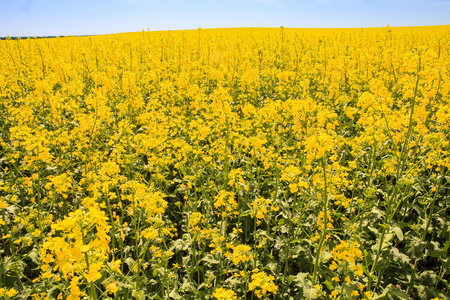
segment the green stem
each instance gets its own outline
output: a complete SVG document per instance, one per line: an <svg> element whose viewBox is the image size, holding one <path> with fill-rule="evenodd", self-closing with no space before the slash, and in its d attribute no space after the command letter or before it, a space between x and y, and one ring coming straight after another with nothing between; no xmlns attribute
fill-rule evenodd
<svg viewBox="0 0 450 300"><path fill-rule="evenodd" d="M400 204L392 211L392 207L393 201L397 196L399 189L398 183L400 179L400 175L403 173L403 169L405 165L405 155L407 151L412 130L414 109L415 105L418 87L419 80L420 76L417 76L416 84L413 98L411 104L411 108L407 133L404 141L399 159L397 166L396 177L396 181L395 186L393 191L390 195L387 200L387 206L385 216L384 224L382 224L382 231L380 237L378 248L376 252L376 256L370 271L368 281L368 290L370 291L372 287L373 277L376 268L380 258L385 237L387 230L392 219L398 209ZM377 285L379 281L378 279ZM419 68L420 71L420 65Z"/></svg>
<svg viewBox="0 0 450 300"><path fill-rule="evenodd" d="M434 211L435 202L439 193L439 190L441 186L442 180L444 174L441 174L441 176L438 181L436 190L434 196L430 205L430 211L428 216L427 217L425 228L423 232L422 231L421 241L425 241L426 235L428 232L429 227L431 222ZM414 282L417 271L416 271L419 260L420 259L416 258L413 267L412 272L406 293L409 294L414 285ZM443 173L443 171L440 172Z"/></svg>
<svg viewBox="0 0 450 300"><path fill-rule="evenodd" d="M327 222L328 202L327 187L326 172L326 163L325 165L326 158L326 154L322 159L322 165L324 177L324 191L323 195L324 211L323 230L322 235L320 239L316 254L314 268L312 283L315 286L318 274L321 250L326 239L327 233Z"/></svg>
<svg viewBox="0 0 450 300"><path fill-rule="evenodd" d="M90 288L90 299L96 300L97 298L96 292L95 289L94 282L90 282L89 284ZM90 266L90 264L88 254L87 252L84 252L85 260L86 260L87 272L89 272ZM81 228L82 238L83 245L86 245L86 242L83 228Z"/></svg>

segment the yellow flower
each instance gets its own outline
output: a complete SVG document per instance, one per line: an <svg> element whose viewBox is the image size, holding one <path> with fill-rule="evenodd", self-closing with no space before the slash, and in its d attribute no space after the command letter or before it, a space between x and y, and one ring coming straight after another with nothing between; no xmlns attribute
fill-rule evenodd
<svg viewBox="0 0 450 300"><path fill-rule="evenodd" d="M297 183L293 183L289 184L290 191L291 193L295 193L298 192L298 187Z"/></svg>
<svg viewBox="0 0 450 300"><path fill-rule="evenodd" d="M227 213L234 211L234 210L237 206L238 205L235 199L235 193L226 191L225 190L221 190L217 196L215 198L214 207L218 209L221 209L223 211L219 214L223 217L227 216Z"/></svg>
<svg viewBox="0 0 450 300"><path fill-rule="evenodd" d="M262 198L264 197L260 197L251 203L251 205L252 209L250 213L253 218L256 214L256 219L263 219L267 214L271 205L272 205L272 201L268 199Z"/></svg>
<svg viewBox="0 0 450 300"><path fill-rule="evenodd" d="M240 262L245 262L250 260L253 259L253 255L249 252L251 251L251 247L247 245L241 245L243 244L235 246L230 246L230 247L233 251L233 253L227 253L226 256L233 261L233 263L237 265Z"/></svg>
<svg viewBox="0 0 450 300"><path fill-rule="evenodd" d="M360 264L356 264L357 260L361 260L363 257L363 252L359 249L359 245L355 242L351 242L349 243L345 241L341 241L339 244L332 249L330 259L334 259L333 260L329 268L332 270L338 269L338 264L345 263L350 264L350 270L353 271L355 275L359 276L363 276L363 268ZM348 281L349 280L348 276L345 280Z"/></svg>
<svg viewBox="0 0 450 300"><path fill-rule="evenodd" d="M213 296L219 300L236 300L238 299L236 293L233 291L229 289L226 289L222 287L218 288L214 291Z"/></svg>
<svg viewBox="0 0 450 300"><path fill-rule="evenodd" d="M2 200L0 200L0 209L6 208L8 206L6 202Z"/></svg>
<svg viewBox="0 0 450 300"><path fill-rule="evenodd" d="M106 285L106 290L108 294L116 294L118 290L117 282L113 282Z"/></svg>
<svg viewBox="0 0 450 300"><path fill-rule="evenodd" d="M249 292L254 290L256 295L258 298L262 298L264 296L269 292L276 294L278 290L278 287L273 283L274 278L272 275L268 275L264 272L260 272L252 274L251 278L252 280L249 284L248 288Z"/></svg>
<svg viewBox="0 0 450 300"><path fill-rule="evenodd" d="M244 172L239 167L238 169L234 169L230 171L228 175L229 181L228 183L229 185L234 187L238 190L242 189L246 189L247 187L243 178Z"/></svg>
<svg viewBox="0 0 450 300"><path fill-rule="evenodd" d="M89 266L89 271L86 275L85 273L85 278L86 278L88 282L92 282L96 280L101 278L102 275L101 275L100 271L103 266L102 263L91 263L90 268Z"/></svg>
<svg viewBox="0 0 450 300"><path fill-rule="evenodd" d="M68 297L66 298L69 300L77 300L82 299L80 298L86 295L86 293L85 292L80 290L79 283L80 277L73 277L70 283L70 287L71 291Z"/></svg>
<svg viewBox="0 0 450 300"><path fill-rule="evenodd" d="M334 298L335 298L339 295L339 291L335 290L334 289L331 293L331 297Z"/></svg>
<svg viewBox="0 0 450 300"><path fill-rule="evenodd" d="M18 294L18 291L13 288L12 288L8 290L5 294L9 297L13 297Z"/></svg>
<svg viewBox="0 0 450 300"><path fill-rule="evenodd" d="M317 220L317 224L320 231L323 231L324 227L324 212L320 210L319 215ZM327 224L327 228L333 229L333 220L330 212L327 212L327 220L328 220Z"/></svg>
<svg viewBox="0 0 450 300"><path fill-rule="evenodd" d="M202 229L197 225L201 225L203 223L204 219L202 213L198 212L192 212L189 219L189 225L190 229L194 230L194 232L200 231Z"/></svg>
<svg viewBox="0 0 450 300"><path fill-rule="evenodd" d="M172 266L175 270L177 270L181 268L178 263L173 263Z"/></svg>
<svg viewBox="0 0 450 300"><path fill-rule="evenodd" d="M32 299L35 300L49 300L49 299L46 294L47 293L36 293L32 295Z"/></svg>
<svg viewBox="0 0 450 300"><path fill-rule="evenodd" d="M118 260L113 260L110 264L110 269L113 271L121 273L120 269L121 265L121 261L120 259Z"/></svg>
<svg viewBox="0 0 450 300"><path fill-rule="evenodd" d="M359 276L363 276L364 272L363 274L363 267L360 265L354 265L356 266L351 266L350 270L351 269L353 271L355 275Z"/></svg>

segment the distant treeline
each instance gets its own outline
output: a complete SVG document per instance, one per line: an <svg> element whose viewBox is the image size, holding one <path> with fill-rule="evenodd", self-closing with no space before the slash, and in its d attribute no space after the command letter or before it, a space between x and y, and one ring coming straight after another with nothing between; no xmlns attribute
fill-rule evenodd
<svg viewBox="0 0 450 300"><path fill-rule="evenodd" d="M59 38L68 37L66 36L60 35L62 36L39 36L35 37L25 36L12 36L0 37L0 40L5 40L9 39L13 40L22 39L30 39L28 38L35 39L53 38L61 37ZM79 36L88 36L86 35L76 35Z"/></svg>
<svg viewBox="0 0 450 300"><path fill-rule="evenodd" d="M40 36L36 37L22 36L8 36L6 37L0 37L0 40L5 40L9 39L13 40L22 39L26 39L30 38L35 39L52 38L61 37L66 37L64 36Z"/></svg>

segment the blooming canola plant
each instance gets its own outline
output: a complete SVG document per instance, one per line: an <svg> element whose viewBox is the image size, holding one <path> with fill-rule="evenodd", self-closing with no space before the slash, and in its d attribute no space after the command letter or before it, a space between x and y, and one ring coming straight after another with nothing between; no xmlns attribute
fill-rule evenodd
<svg viewBox="0 0 450 300"><path fill-rule="evenodd" d="M449 299L449 227L450 26L415 27L344 29L245 28L125 33L100 36L5 40L0 41L0 235L1 239L0 294L4 299L301 299L373 299L394 296L404 299Z"/></svg>

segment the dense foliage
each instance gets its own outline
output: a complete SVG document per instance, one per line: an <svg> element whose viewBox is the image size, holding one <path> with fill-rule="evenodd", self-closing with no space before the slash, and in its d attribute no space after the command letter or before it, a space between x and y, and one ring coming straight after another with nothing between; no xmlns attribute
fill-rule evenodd
<svg viewBox="0 0 450 300"><path fill-rule="evenodd" d="M431 27L352 29L230 29L132 33L103 36L5 40L0 42L0 216L0 295L5 299L407 299L449 299L450 247L449 177L450 155L450 26Z"/></svg>

